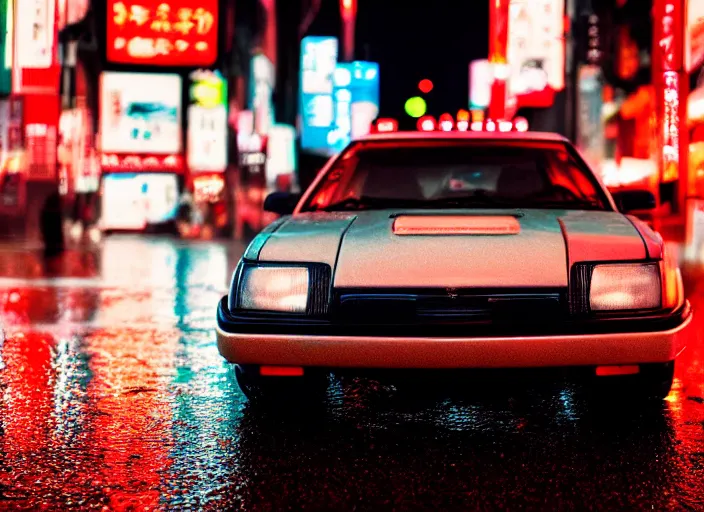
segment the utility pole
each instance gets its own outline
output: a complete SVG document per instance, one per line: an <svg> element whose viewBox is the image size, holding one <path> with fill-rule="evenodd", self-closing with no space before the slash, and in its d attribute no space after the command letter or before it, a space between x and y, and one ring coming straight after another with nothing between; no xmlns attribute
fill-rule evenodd
<svg viewBox="0 0 704 512"><path fill-rule="evenodd" d="M510 0L490 0L489 19L490 26L489 35L489 61L492 66L493 76L489 114L489 119L504 119L506 110L507 80L509 76L509 67L507 61L508 33L509 29L509 8Z"/></svg>
<svg viewBox="0 0 704 512"><path fill-rule="evenodd" d="M356 26L357 0L340 0L340 8L342 20L342 44L343 50L342 55L344 62L351 62L355 60L355 32Z"/></svg>

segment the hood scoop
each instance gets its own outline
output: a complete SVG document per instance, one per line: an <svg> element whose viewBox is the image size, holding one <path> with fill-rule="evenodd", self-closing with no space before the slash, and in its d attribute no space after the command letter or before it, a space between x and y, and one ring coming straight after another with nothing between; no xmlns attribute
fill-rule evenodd
<svg viewBox="0 0 704 512"><path fill-rule="evenodd" d="M417 235L516 235L520 233L520 224L515 216L504 215L500 216L484 215L429 215L425 216L415 215L400 215L393 220L393 233L400 236Z"/></svg>

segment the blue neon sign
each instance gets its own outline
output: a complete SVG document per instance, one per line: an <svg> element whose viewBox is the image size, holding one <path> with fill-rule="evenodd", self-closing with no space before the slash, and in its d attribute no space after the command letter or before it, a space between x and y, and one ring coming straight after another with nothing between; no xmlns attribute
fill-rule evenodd
<svg viewBox="0 0 704 512"><path fill-rule="evenodd" d="M351 63L341 63L337 65L333 79L334 119L331 130L328 135L328 142L333 152L341 151L351 140L366 135L369 131L373 120L378 116L379 108L379 67L377 63L355 61Z"/></svg>
<svg viewBox="0 0 704 512"><path fill-rule="evenodd" d="M328 134L332 128L334 119L333 78L337 62L338 50L338 38L330 37L308 36L301 41L301 59L299 109L301 120L300 126L301 132L301 146L303 149L329 151Z"/></svg>

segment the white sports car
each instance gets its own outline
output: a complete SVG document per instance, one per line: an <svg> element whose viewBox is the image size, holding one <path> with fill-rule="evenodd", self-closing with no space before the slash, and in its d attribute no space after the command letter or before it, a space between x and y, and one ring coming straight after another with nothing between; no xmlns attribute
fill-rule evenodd
<svg viewBox="0 0 704 512"><path fill-rule="evenodd" d="M301 198L279 193L268 197L264 208L283 216L252 240L234 273L230 293L218 304L217 333L219 352L236 366L237 381L247 397L273 397L297 384L324 389L326 372L337 369L446 369L544 367L588 367L595 379L612 384L629 382L642 396L664 398L671 389L675 359L685 347L685 330L692 317L676 262L668 255L661 237L629 212L654 208L655 198L647 192L627 192L612 198L567 139L554 134L465 132L400 133L375 134L350 144L342 153L330 160Z"/></svg>

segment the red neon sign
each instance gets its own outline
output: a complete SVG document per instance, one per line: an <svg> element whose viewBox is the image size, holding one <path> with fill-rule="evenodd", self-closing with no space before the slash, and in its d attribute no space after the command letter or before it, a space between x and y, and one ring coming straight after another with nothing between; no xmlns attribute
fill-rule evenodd
<svg viewBox="0 0 704 512"><path fill-rule="evenodd" d="M101 165L103 172L167 172L180 173L184 171L184 164L182 156L178 155L159 156L155 155L131 155L103 154L101 158Z"/></svg>
<svg viewBox="0 0 704 512"><path fill-rule="evenodd" d="M668 182L677 179L679 166L680 154L680 140L679 126L680 122L679 113L679 78L677 73L672 71L664 72L664 104L663 127L663 147L662 151L663 163L663 181Z"/></svg>
<svg viewBox="0 0 704 512"><path fill-rule="evenodd" d="M661 29L658 45L661 51L663 71L677 71L681 69L683 64L683 53L682 48L683 42L681 12L681 2L676 2L673 0L665 0L663 7L663 14L660 21Z"/></svg>
<svg viewBox="0 0 704 512"><path fill-rule="evenodd" d="M107 58L110 62L128 64L143 64L166 66L211 66L217 58L218 10L218 0L171 0L167 2L160 0L107 0Z"/></svg>

